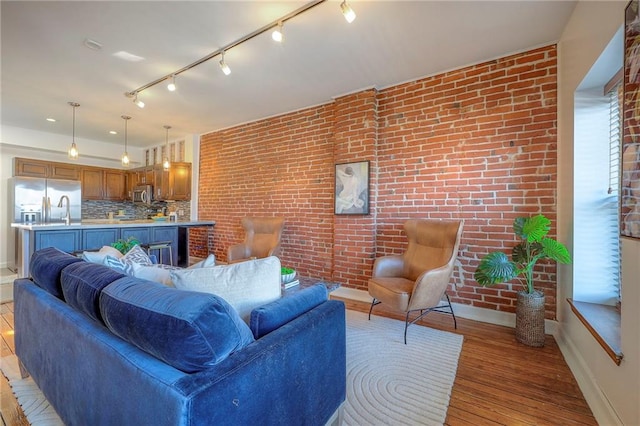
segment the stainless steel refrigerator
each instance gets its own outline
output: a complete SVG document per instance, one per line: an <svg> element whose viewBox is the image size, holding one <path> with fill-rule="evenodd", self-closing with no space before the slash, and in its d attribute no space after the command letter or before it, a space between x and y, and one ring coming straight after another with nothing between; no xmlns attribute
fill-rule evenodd
<svg viewBox="0 0 640 426"><path fill-rule="evenodd" d="M58 208L64 196L68 196L69 209L71 221L81 221L81 185L80 181L24 177L14 177L9 179L10 206L13 205L14 212L11 222L18 223L63 223L67 207L67 200L62 201L62 206ZM16 252L13 262L9 258L9 269L15 271L21 262L19 258L20 247L18 247L17 228L14 232L9 232L10 241L8 247L15 247Z"/></svg>

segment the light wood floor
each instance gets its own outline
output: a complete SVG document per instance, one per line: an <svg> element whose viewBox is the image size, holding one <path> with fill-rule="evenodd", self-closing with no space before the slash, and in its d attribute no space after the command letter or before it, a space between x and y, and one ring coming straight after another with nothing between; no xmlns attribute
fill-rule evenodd
<svg viewBox="0 0 640 426"><path fill-rule="evenodd" d="M515 342L513 329L459 318L457 331L450 316L432 313L423 320L422 324L438 329L457 333L465 336L446 421L446 425L598 425L593 416L553 337L547 336L545 348L531 348ZM8 386L6 379L0 374L0 412L4 425L28 425ZM0 304L2 339L0 343L0 355L4 356L14 352L13 337L13 303ZM369 304L345 300L348 309L368 312ZM374 308L374 314L403 319L403 314L387 311L380 305ZM411 327L407 338L411 345Z"/></svg>

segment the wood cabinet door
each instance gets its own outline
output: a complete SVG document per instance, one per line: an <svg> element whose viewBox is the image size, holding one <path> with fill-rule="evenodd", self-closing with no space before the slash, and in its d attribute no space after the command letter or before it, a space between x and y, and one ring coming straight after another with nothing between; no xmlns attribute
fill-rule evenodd
<svg viewBox="0 0 640 426"><path fill-rule="evenodd" d="M45 178L49 177L49 163L45 161L41 161L37 160L21 158L16 157L14 160L14 176L19 176L34 177Z"/></svg>
<svg viewBox="0 0 640 426"><path fill-rule="evenodd" d="M126 199L126 194L127 190L126 183L126 176L125 172L114 170L104 170L104 199L114 201L122 201Z"/></svg>
<svg viewBox="0 0 640 426"><path fill-rule="evenodd" d="M169 172L164 171L161 165L154 167L153 172L153 180L154 200L166 200L170 199L169 176Z"/></svg>
<svg viewBox="0 0 640 426"><path fill-rule="evenodd" d="M66 252L71 253L80 249L81 239L81 230L61 230L59 231L34 231L34 250L38 250L49 247L54 247Z"/></svg>
<svg viewBox="0 0 640 426"><path fill-rule="evenodd" d="M104 199L103 188L103 176L104 174L102 169L83 169L81 174L82 196L82 200L100 200Z"/></svg>
<svg viewBox="0 0 640 426"><path fill-rule="evenodd" d="M112 243L118 240L120 233L118 228L102 228L98 229L88 229L82 230L82 250L92 250L99 249L104 246L108 246Z"/></svg>
<svg viewBox="0 0 640 426"><path fill-rule="evenodd" d="M191 197L191 163L172 163L169 175L170 197L171 200L189 201Z"/></svg>
<svg viewBox="0 0 640 426"><path fill-rule="evenodd" d="M49 177L59 179L78 180L80 176L80 172L78 167L72 164L60 163L50 163L50 173Z"/></svg>

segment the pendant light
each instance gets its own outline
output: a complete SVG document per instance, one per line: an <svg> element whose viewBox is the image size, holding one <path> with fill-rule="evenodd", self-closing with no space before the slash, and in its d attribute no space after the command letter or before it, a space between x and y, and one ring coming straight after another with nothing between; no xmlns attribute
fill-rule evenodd
<svg viewBox="0 0 640 426"><path fill-rule="evenodd" d="M125 126L124 139L125 149L123 154L121 158L121 162L123 167L129 167L130 161L127 150L127 121L132 118L130 116L122 115L121 118L125 120Z"/></svg>
<svg viewBox="0 0 640 426"><path fill-rule="evenodd" d="M68 151L68 155L69 159L76 160L78 159L79 154L75 141L75 109L81 105L75 102L68 102L69 105L73 107L72 136L72 143Z"/></svg>
<svg viewBox="0 0 640 426"><path fill-rule="evenodd" d="M356 15L353 9L348 5L346 0L343 0L343 1L340 6L342 12L344 17L348 23L352 23L355 19Z"/></svg>
<svg viewBox="0 0 640 426"><path fill-rule="evenodd" d="M166 129L166 134L165 151L165 155L163 161L163 170L165 171L169 171L170 167L169 151L168 136L169 129L171 129L171 126L167 125L162 126Z"/></svg>

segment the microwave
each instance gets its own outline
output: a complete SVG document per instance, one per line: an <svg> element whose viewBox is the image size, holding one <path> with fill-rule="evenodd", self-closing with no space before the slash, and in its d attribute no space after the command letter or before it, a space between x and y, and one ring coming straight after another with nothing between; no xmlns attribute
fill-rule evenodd
<svg viewBox="0 0 640 426"><path fill-rule="evenodd" d="M150 185L140 185L133 188L132 200L134 204L150 204L153 200L153 187Z"/></svg>

